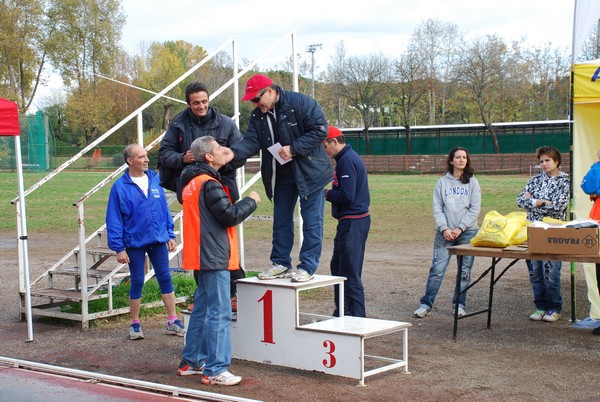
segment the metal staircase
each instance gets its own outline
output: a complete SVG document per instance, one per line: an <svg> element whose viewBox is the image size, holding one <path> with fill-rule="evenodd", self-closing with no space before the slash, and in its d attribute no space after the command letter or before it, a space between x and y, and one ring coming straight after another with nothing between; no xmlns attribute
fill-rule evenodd
<svg viewBox="0 0 600 402"><path fill-rule="evenodd" d="M88 328L90 320L127 313L130 307L114 308L113 301L113 287L119 284L128 274L128 265L117 263L114 252L107 247L104 225L90 234L86 233L84 207L85 201L125 170L125 163L72 204L77 208L78 234L79 240L76 246L41 275L29 283L29 273L25 217L20 212L20 197L12 200L17 212L17 229L18 241L19 270L20 313L22 319L27 318L30 324L32 315L53 317L81 322L83 328ZM102 142L134 118L137 120L137 143L149 150L159 145L165 132L149 144L144 145L142 118L142 112L193 73L224 50L231 43L233 59L232 78L211 94L211 101L229 87L233 87L234 119L238 124L239 108L239 79L257 65L259 60L270 53L289 37L292 41L292 53L294 60L294 90L298 90L298 76L296 66L294 47L295 35L293 31L283 37L262 55L242 70L238 72L236 54L237 39L235 36L221 45L188 71L120 122L24 192L23 199L28 196ZM178 246L175 251L169 253L170 261L179 257L184 245L181 236L182 212L173 213ZM238 185L242 195L260 176L260 172L246 183L242 169L242 174L238 174ZM107 308L99 312L89 313L89 301L107 298ZM60 307L72 302L81 303L81 313L66 312ZM241 262L244 263L243 248L243 226L237 231L240 238ZM145 283L154 276L153 267L148 262ZM162 305L162 301L143 304L144 308ZM167 191L167 197L171 203L175 200L174 194ZM176 302L182 302L186 298L179 298Z"/></svg>
<svg viewBox="0 0 600 402"><path fill-rule="evenodd" d="M100 318L129 313L129 307L115 308L113 301L113 288L129 278L128 264L118 263L115 258L116 253L107 247L105 224L85 239L85 247L76 246L46 271L32 282L30 288L30 296L36 300L32 305L32 314L40 316L46 316L82 322L82 327L87 328L90 321ZM107 308L90 314L88 302L99 299L107 299ZM61 307L72 302L81 303L81 313L63 311ZM177 239L178 247L176 251L169 253L169 260L178 259L182 246L182 239ZM147 270L145 276L145 283L154 276L153 268L147 259ZM143 307L154 307L162 305L162 300L144 303ZM177 212L173 218L176 226L181 224L182 212ZM186 297L177 297L176 303L185 302ZM175 200L174 196L168 199ZM177 236L181 231L176 231Z"/></svg>

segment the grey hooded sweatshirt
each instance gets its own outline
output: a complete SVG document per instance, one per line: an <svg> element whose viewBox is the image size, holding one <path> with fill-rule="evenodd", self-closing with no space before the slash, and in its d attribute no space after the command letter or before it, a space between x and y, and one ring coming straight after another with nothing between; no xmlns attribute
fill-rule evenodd
<svg viewBox="0 0 600 402"><path fill-rule="evenodd" d="M446 229L452 230L456 228L460 228L464 232L468 230L478 230L478 225L477 221L481 206L481 193L479 183L475 177L471 177L469 183L465 184L461 183L459 179L454 178L449 171L446 175L440 178L437 183L433 193L433 213L437 231L442 232Z"/></svg>

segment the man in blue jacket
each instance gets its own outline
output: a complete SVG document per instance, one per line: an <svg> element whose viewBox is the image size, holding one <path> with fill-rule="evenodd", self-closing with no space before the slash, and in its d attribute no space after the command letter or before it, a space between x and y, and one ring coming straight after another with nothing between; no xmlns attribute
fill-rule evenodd
<svg viewBox="0 0 600 402"><path fill-rule="evenodd" d="M326 152L336 163L331 190L325 190L325 199L332 203L332 215L338 222L334 243L332 259L330 264L331 274L335 276L343 276L347 278L344 284L344 305L345 315L361 317L366 317L364 290L361 278L365 251L365 246L370 228L371 220L369 209L370 203L370 196L367 173L364 162L346 141L342 133L338 128L330 126L328 130L328 135L323 144ZM333 316L339 316L339 307L338 303L339 285L334 286L336 309Z"/></svg>
<svg viewBox="0 0 600 402"><path fill-rule="evenodd" d="M283 90L264 75L256 74L247 81L245 93L241 100L252 102L255 108L252 112L247 130L242 141L230 147L234 154L234 161L244 160L255 155L262 150L261 165L262 178L267 197L274 202L271 266L258 275L259 279L291 277L293 282L301 282L311 280L318 267L322 248L324 212L323 188L331 181L332 175L331 165L322 145L327 135L327 124L321 107L315 100L303 94ZM300 198L300 209L303 222L303 241L299 255L300 262L295 273L292 269L291 253L294 243L294 211L297 198ZM274 153L279 159L278 161L268 149L275 145Z"/></svg>
<svg viewBox="0 0 600 402"><path fill-rule="evenodd" d="M128 166L125 172L112 186L107 204L106 221L108 244L109 248L116 252L117 261L123 264L128 263L130 272L130 290L129 295L131 324L129 332L131 341L144 338L140 323L140 311L142 291L145 275L144 271L145 255L147 254L154 268L156 278L160 287L163 301L167 311L167 333L184 336L185 331L181 322L176 315L175 298L169 266L168 252L176 249L174 226L163 189L159 186L159 178L156 172L148 168L149 161L146 150L138 144L131 144L126 147L123 153L124 159Z"/></svg>

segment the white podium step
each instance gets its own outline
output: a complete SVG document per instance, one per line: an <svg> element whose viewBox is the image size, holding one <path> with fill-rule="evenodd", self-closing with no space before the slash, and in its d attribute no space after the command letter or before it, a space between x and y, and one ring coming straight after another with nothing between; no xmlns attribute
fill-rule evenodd
<svg viewBox="0 0 600 402"><path fill-rule="evenodd" d="M317 275L308 282L293 283L288 279L260 280L256 278L246 278L237 281L238 312L236 321L232 322L233 357L240 359L308 370L315 370L330 374L359 379L360 385L364 385L364 377L401 367L408 373L408 330L410 323L346 316L300 325L299 299L301 291L327 286L340 285L340 300L343 300L343 277ZM402 332L402 358L394 358L365 355L365 339L391 334L397 332ZM365 363L366 359L374 361L374 368L365 371Z"/></svg>
<svg viewBox="0 0 600 402"><path fill-rule="evenodd" d="M410 327L411 323L384 320L380 319L365 318L348 316L336 317L330 319L303 325L297 328L300 330L309 330L318 332L342 334L347 335L363 336L369 338L399 331L399 330Z"/></svg>

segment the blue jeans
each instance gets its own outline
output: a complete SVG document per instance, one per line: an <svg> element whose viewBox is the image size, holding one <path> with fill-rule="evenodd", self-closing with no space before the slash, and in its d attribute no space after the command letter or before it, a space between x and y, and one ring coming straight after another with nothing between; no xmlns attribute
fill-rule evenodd
<svg viewBox="0 0 600 402"><path fill-rule="evenodd" d="M231 335L230 331L231 317L230 290L230 273L226 270L214 270L204 271L200 270L196 276L198 285L194 297L194 306L187 328L186 341L182 354L183 359L189 364L200 368L205 361L204 375L213 376L218 375L227 370L231 362Z"/></svg>
<svg viewBox="0 0 600 402"><path fill-rule="evenodd" d="M425 294L421 299L421 306L430 310L438 293L451 257L448 252L448 248L456 245L468 244L472 238L476 235L477 230L467 230L460 235L456 240L448 242L438 230L434 242L434 248L432 264L427 282ZM457 263L462 265L462 274L460 282L460 290L465 289L469 286L471 271L474 260L474 256L457 256ZM460 306L466 308L466 302L467 292L463 292L460 296L459 301ZM456 291L453 298L454 305L457 301Z"/></svg>
<svg viewBox="0 0 600 402"><path fill-rule="evenodd" d="M526 260L529 273L529 278L532 285L536 309L546 311L553 310L560 313L562 309L562 298L560 292L560 278L562 261L550 261Z"/></svg>
<svg viewBox="0 0 600 402"><path fill-rule="evenodd" d="M335 276L343 276L347 278L344 282L344 307L345 315L360 317L366 317L364 290L361 278L364 258L365 248L371 222L371 216L358 219L343 219L338 222L334 243L332 259L330 265L331 274ZM334 290L335 310L333 316L339 316L339 285L335 285Z"/></svg>
<svg viewBox="0 0 600 402"><path fill-rule="evenodd" d="M274 201L272 250L270 258L272 262L286 267L291 268L291 253L294 243L294 211L299 194L294 177L277 177L274 194ZM322 191L317 191L305 198L300 198L300 210L303 221L302 231L304 236L299 255L300 264L296 267L304 270L313 275L318 267L322 249L324 214L324 196Z"/></svg>

